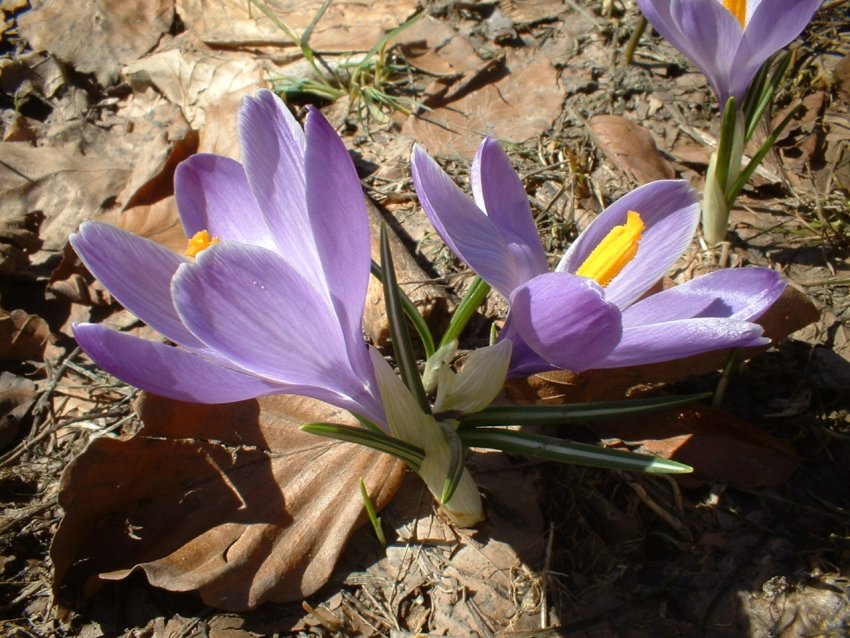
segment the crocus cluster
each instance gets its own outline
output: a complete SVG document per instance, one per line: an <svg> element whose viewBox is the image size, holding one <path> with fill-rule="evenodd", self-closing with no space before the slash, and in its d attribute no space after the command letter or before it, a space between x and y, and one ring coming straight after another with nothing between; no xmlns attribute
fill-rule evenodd
<svg viewBox="0 0 850 638"><path fill-rule="evenodd" d="M498 396L506 378L560 367L576 371L662 361L719 348L756 346L766 342L753 320L775 300L784 286L774 271L762 269L721 271L657 294L645 296L690 242L698 216L694 192L682 181L655 182L630 193L602 213L572 245L554 271L550 273L522 184L501 147L491 139L484 140L473 163L473 203L419 146L413 150L413 178L424 209L446 243L512 304L497 344L471 352L459 373L450 366L457 344L449 340L428 360L424 384L435 399L431 405L402 382L378 351L365 343L361 325L371 261L368 217L357 173L341 139L318 111L310 109L303 129L275 94L263 91L245 100L238 120L243 162L201 153L180 164L175 177L176 198L188 245L184 253L174 252L146 239L101 223L86 222L70 240L83 261L119 302L160 333L168 342L143 340L93 323L75 326L76 340L96 363L122 380L155 394L192 402L223 403L274 393L302 394L336 405L383 431L384 441L401 442L413 457L405 457L457 523L468 527L483 519L483 508L474 482L462 466L457 417L483 410Z"/></svg>
<svg viewBox="0 0 850 638"><path fill-rule="evenodd" d="M433 226L451 249L510 303L510 312L499 338L512 340L514 346L509 375L518 376L554 369L581 371L593 368L616 368L671 360L714 349L765 345L761 327L753 323L780 295L785 285L775 271L762 268L721 270L658 293L646 295L684 251L695 233L699 212L695 192L682 180L655 181L631 192L603 211L570 247L550 273L521 181L498 142L488 138L481 143L473 162L471 180L474 201L467 197L421 147L413 148L412 169L416 192Z"/></svg>

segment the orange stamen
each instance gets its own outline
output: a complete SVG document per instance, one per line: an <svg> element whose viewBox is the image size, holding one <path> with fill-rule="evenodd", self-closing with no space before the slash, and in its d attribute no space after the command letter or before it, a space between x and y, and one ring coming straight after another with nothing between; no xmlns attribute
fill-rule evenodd
<svg viewBox="0 0 850 638"><path fill-rule="evenodd" d="M208 230L201 230L194 235L188 242L186 250L184 254L188 257L193 258L197 256L201 252L210 246L219 243L219 237L210 237Z"/></svg>
<svg viewBox="0 0 850 638"><path fill-rule="evenodd" d="M625 225L614 226L606 236L595 248L578 269L576 274L594 279L602 286L606 286L616 277L635 255L645 226L639 214L634 211L628 211Z"/></svg>
<svg viewBox="0 0 850 638"><path fill-rule="evenodd" d="M729 10L738 21L743 31L746 27L747 7L746 0L723 0L723 4L726 9Z"/></svg>

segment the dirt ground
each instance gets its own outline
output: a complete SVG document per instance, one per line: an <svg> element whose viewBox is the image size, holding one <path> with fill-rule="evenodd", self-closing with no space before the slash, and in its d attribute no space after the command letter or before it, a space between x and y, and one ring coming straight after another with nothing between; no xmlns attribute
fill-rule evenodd
<svg viewBox="0 0 850 638"><path fill-rule="evenodd" d="M0 635L246 638L265 635L340 636L802 637L850 635L850 198L850 3L828 0L799 39L771 121L803 104L735 206L730 241L710 249L698 238L669 275L677 284L721 266L761 265L779 270L795 293L769 323L776 339L769 350L729 362L728 356L615 374L542 377L507 388L507 398L528 402L610 400L647 392L691 393L726 388L721 402L638 419L562 428L566 438L675 457L696 467L695 476L681 480L550 464L498 454L473 454L469 463L482 489L489 519L478 531L453 529L439 514L416 477L398 472L381 514L388 545L382 546L369 525L340 538L328 582L304 599L220 608L175 577L156 587L110 543L116 531L135 539L129 513L95 514L99 498L80 476L106 474L119 491L121 464L149 499L175 467L192 463L157 451L152 416L144 420L150 451L139 455L138 392L103 373L76 348L69 327L80 321L101 321L140 336L154 336L93 281L69 248L67 237L85 219L103 219L172 247L181 244L171 181L176 163L198 150L238 156L235 122L240 98L266 86L283 93L299 118L306 104L318 104L351 148L375 216L389 221L398 238L408 292L437 324L472 279L430 229L413 193L408 158L414 140L429 150L465 189L472 155L484 134L502 141L524 182L547 250L553 262L602 207L643 182L681 176L699 190L718 129L717 105L704 77L648 28L628 65L623 55L640 17L633 1L556 0L331 2L319 21L320 1L155 0L148 3L48 3L2 0L0 182ZM480 345L505 308L492 294L468 331L466 346ZM203 505L177 499L159 512L165 531L206 515ZM308 37L321 62L311 67L285 29ZM381 341L382 316L367 317L367 334ZM94 449L114 450L110 466L93 463Z"/></svg>

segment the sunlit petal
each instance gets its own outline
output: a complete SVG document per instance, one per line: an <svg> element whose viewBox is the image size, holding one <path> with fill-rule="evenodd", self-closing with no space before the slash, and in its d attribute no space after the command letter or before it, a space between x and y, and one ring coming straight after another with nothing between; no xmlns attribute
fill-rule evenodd
<svg viewBox="0 0 850 638"><path fill-rule="evenodd" d="M453 252L495 289L507 298L513 289L524 281L520 275L515 259L494 223L463 193L429 155L416 145L413 150L411 167L415 188L421 204L434 227Z"/></svg>
<svg viewBox="0 0 850 638"><path fill-rule="evenodd" d="M634 304L623 313L623 324L626 329L647 324L702 317L726 318L745 321L755 320L777 300L787 285L774 270L762 268L722 269L702 276L648 297Z"/></svg>
<svg viewBox="0 0 850 638"><path fill-rule="evenodd" d="M606 302L601 287L592 280L565 273L548 273L534 278L516 289L511 296L511 319L510 330L503 330L500 338L513 340L514 332L533 350L553 366L574 371L580 371L593 367L616 347L622 331L620 313L616 306Z"/></svg>
<svg viewBox="0 0 850 638"><path fill-rule="evenodd" d="M265 217L258 207L241 164L226 157L209 154L196 154L180 164L175 172L175 196L186 236L190 238L200 231L206 230L213 236L226 241L236 241L274 249L276 245Z"/></svg>
<svg viewBox="0 0 850 638"><path fill-rule="evenodd" d="M697 318L641 325L623 330L622 338L613 351L605 358L597 363L596 368L612 368L646 364L674 360L709 351L737 347L750 347L767 345L770 340L763 337L761 326L748 322L722 318Z"/></svg>
<svg viewBox="0 0 850 638"><path fill-rule="evenodd" d="M624 223L628 212L633 211L639 213L646 227L635 256L606 287L606 299L623 309L637 299L666 273L685 250L693 238L699 218L699 210L696 193L684 180L660 180L637 188L615 202L600 214L569 248L558 265L556 271L575 272L613 227Z"/></svg>
<svg viewBox="0 0 850 638"><path fill-rule="evenodd" d="M472 189L476 203L491 219L514 256L517 267L517 276L524 281L548 270L547 258L543 249L525 190L519 177L512 167L509 159L499 143L488 137L481 143L474 158L471 170Z"/></svg>
<svg viewBox="0 0 850 638"><path fill-rule="evenodd" d="M124 307L170 340L190 348L204 349L204 345L184 326L174 307L169 286L176 269L187 260L159 244L109 225L96 222L84 222L77 233L70 236L70 242L83 262L90 271Z"/></svg>

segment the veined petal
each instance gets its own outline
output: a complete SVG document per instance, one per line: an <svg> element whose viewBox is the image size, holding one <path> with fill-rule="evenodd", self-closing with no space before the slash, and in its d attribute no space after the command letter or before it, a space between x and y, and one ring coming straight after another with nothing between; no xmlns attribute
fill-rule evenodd
<svg viewBox="0 0 850 638"><path fill-rule="evenodd" d="M206 347L184 326L174 307L170 289L171 280L179 265L187 262L183 257L152 241L109 225L97 222L83 222L78 233L70 235L70 242L88 269L125 308L170 340L189 348L202 350Z"/></svg>
<svg viewBox="0 0 850 638"><path fill-rule="evenodd" d="M650 324L693 318L715 317L747 321L755 320L778 299L786 285L777 272L764 268L722 269L696 278L688 282L673 287L639 301L623 312L624 329Z"/></svg>
<svg viewBox="0 0 850 638"><path fill-rule="evenodd" d="M748 4L757 4L751 11L743 37L732 64L734 72L730 93L739 99L743 96L757 71L768 58L794 40L806 27L823 0L763 0L757 3L749 0Z"/></svg>
<svg viewBox="0 0 850 638"><path fill-rule="evenodd" d="M239 117L239 128L245 172L251 189L271 231L280 253L289 263L295 265L317 288L324 285L324 274L317 254L307 207L304 159L306 139L296 120L277 96L263 89L254 97L245 97Z"/></svg>
<svg viewBox="0 0 850 638"><path fill-rule="evenodd" d="M210 235L225 241L234 241L256 245L271 249L277 248L274 239L264 216L258 207L241 164L229 158L211 154L196 154L179 164L175 174L175 196L186 236L191 238L200 231L208 230Z"/></svg>
<svg viewBox="0 0 850 638"><path fill-rule="evenodd" d="M514 378L523 377L559 368L544 359L519 337L518 333L512 328L512 322L509 316L499 337L500 341L505 340L511 340L513 344L512 353L507 378Z"/></svg>
<svg viewBox="0 0 850 638"><path fill-rule="evenodd" d="M556 367L578 372L593 367L613 350L619 341L622 329L620 313L616 306L606 302L602 289L594 280L565 273L546 273L535 278L517 288L511 295L510 325L503 330L501 339L509 339L515 343L520 339L545 360Z"/></svg>
<svg viewBox="0 0 850 638"><path fill-rule="evenodd" d="M636 255L606 287L605 296L608 301L623 309L636 300L666 273L688 246L694 234L699 218L699 209L696 192L683 180L661 180L641 186L616 201L598 216L569 248L556 268L558 272L575 272L584 262L596 246L606 237L613 227L624 223L629 210L638 212L646 227L641 238Z"/></svg>
<svg viewBox="0 0 850 638"><path fill-rule="evenodd" d="M280 391L279 385L265 379L223 367L184 349L142 339L115 331L98 324L81 324L74 326L74 335L80 346L97 365L116 377L129 384L155 394L183 401L214 404L232 402Z"/></svg>
<svg viewBox="0 0 850 638"><path fill-rule="evenodd" d="M705 352L727 348L763 346L769 343L769 339L762 337L762 326L749 322L723 318L697 318L649 324L624 329L620 343L607 357L597 363L596 368L612 368L646 364L674 360Z"/></svg>
<svg viewBox="0 0 850 638"><path fill-rule="evenodd" d="M368 418L378 425L385 426L385 421L380 404L376 399L369 406L325 388L280 383L210 361L184 349L142 339L95 324L74 325L74 335L80 346L96 364L114 376L129 384L155 394L183 401L212 404L228 403L276 393L308 396L337 406Z"/></svg>
<svg viewBox="0 0 850 638"><path fill-rule="evenodd" d="M340 327L325 295L313 288L311 284L276 253L262 248L241 244L229 243L214 246L201 253L194 264L187 264L179 269L173 280L172 291L176 307L186 326L204 342L241 368L263 377L282 383L327 389L368 406L370 419L375 411L375 388L365 343L360 351L360 360L349 360L354 348L347 348Z"/></svg>
<svg viewBox="0 0 850 638"><path fill-rule="evenodd" d="M480 209L484 211L493 222L515 257L519 278L524 281L548 271L548 264L533 217L526 192L507 155L498 142L487 136L480 145L474 158L471 171L471 182L475 201Z"/></svg>
<svg viewBox="0 0 850 638"><path fill-rule="evenodd" d="M513 289L524 281L520 276L515 259L495 225L453 182L437 163L419 146L415 144L412 155L411 168L415 187L419 200L431 223L451 250L495 289L507 298Z"/></svg>
<svg viewBox="0 0 850 638"><path fill-rule="evenodd" d="M736 18L717 0L637 0L641 10L656 31L696 65L705 76L724 105L729 95L734 72L733 61L743 34L741 27Z"/></svg>
<svg viewBox="0 0 850 638"><path fill-rule="evenodd" d="M305 125L307 144L305 159L307 206L318 253L331 299L344 330L348 342L362 350L362 315L370 271L370 231L364 196L357 173L345 146L333 128L317 110L311 109Z"/></svg>

